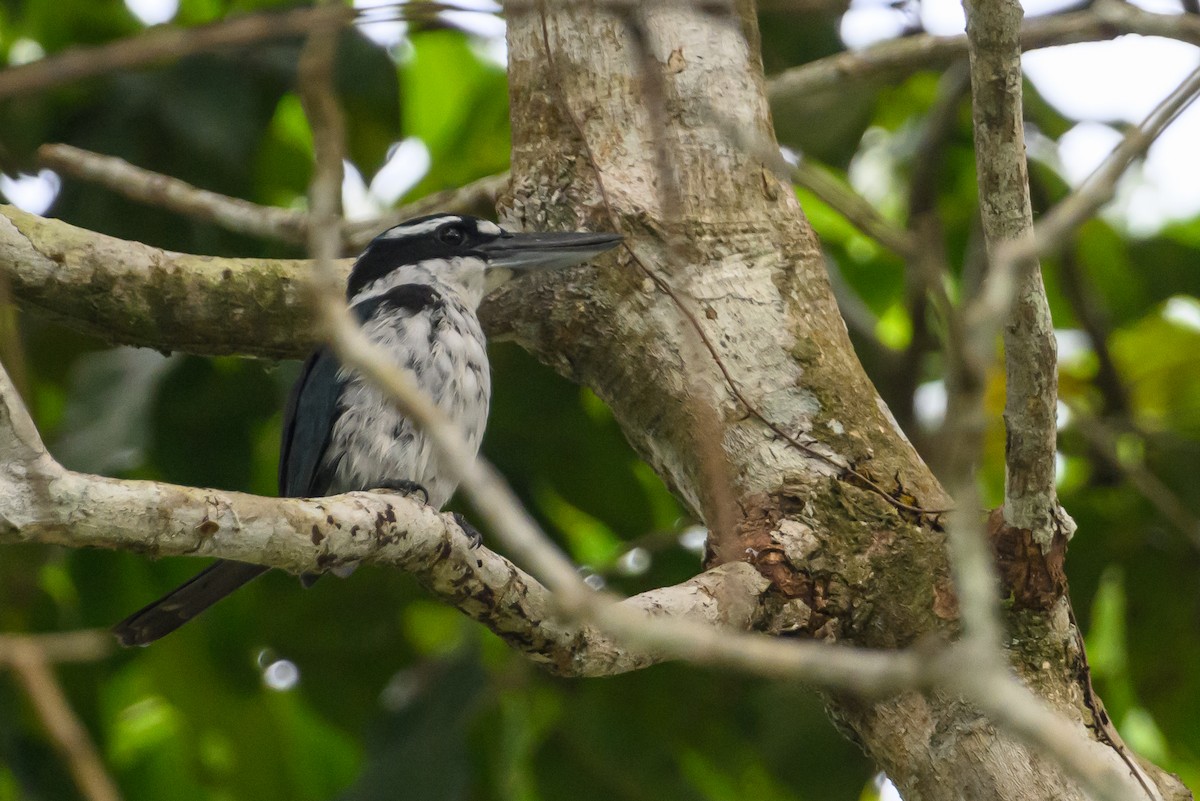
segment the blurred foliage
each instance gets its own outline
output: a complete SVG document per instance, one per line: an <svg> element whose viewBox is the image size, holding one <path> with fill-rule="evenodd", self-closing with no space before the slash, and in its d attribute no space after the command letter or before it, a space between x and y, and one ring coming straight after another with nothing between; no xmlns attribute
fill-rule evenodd
<svg viewBox="0 0 1200 801"><path fill-rule="evenodd" d="M549 677L394 571L365 568L346 581L324 581L304 592L291 577L271 573L154 647L58 670L69 695L127 799L288 800L465 799L845 799L878 797L870 764L825 721L820 698L805 690L670 664L613 679L565 681ZM27 396L52 451L75 469L273 494L280 411L296 366L113 349L25 314L20 319ZM301 206L310 171L311 140L294 86L298 41L227 51L68 86L0 105L0 168L32 172L38 144L59 141L104 152L227 194L283 206ZM1136 748L1195 785L1200 781L1200 638L1200 559L1195 532L1180 532L1067 422L1063 432L1063 500L1080 525L1068 562L1076 610L1088 635L1096 683L1118 725ZM493 347L496 398L485 449L541 521L597 577L626 593L687 579L699 564L678 536L691 522L653 473L632 454L606 407L589 391L566 384L513 346ZM1084 227L1070 249L1085 291L1103 313L1104 339L1130 396L1128 413L1106 421L1118 434L1121 463L1152 472L1187 509L1200 513L1200 305L1200 220L1179 223L1150 238L1135 240L1099 219ZM350 159L369 181L405 137L420 138L433 162L407 199L504 170L509 148L505 76L477 41L455 30L413 30L399 46L384 48L354 29L344 36L337 84L349 118ZM852 181L896 225L903 225L927 115L940 93L937 75L919 74L896 85L841 88L828 100L775 109L782 140ZM10 546L0 560L0 632L37 632L107 626L193 573L194 559L150 561L133 554ZM833 266L876 321L854 335L868 370L910 422L910 433L936 465L936 437L919 422L934 412L943 363L935 350L900 385L892 365L919 329L905 300L905 266L817 198L799 193ZM291 247L251 239L68 180L49 213L87 228L164 247L217 255L294 255ZM139 21L117 0L30 0L0 4L0 55L31 39L47 52L137 34ZM80 797L26 700L10 678L0 675L0 801ZM978 232L969 110L963 105L946 134L935 184L952 295L973 285ZM832 11L798 24L780 12L763 23L764 60L772 72L839 50ZM1105 414L1104 388L1097 383L1096 341L1063 360L1063 394L1082 414ZM997 370L987 394L994 418L983 475L993 502L1003 481L1002 376ZM176 21L197 24L280 3L248 0L182 0ZM1058 328L1082 328L1059 260L1049 260L1045 273ZM1071 123L1030 91L1030 121L1047 136L1058 137ZM1067 187L1049 166L1036 164L1033 173L1045 203L1062 197Z"/></svg>

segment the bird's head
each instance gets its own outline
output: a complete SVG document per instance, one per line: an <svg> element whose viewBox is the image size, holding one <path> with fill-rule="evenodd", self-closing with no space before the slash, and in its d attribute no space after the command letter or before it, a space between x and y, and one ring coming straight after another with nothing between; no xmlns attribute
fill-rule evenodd
<svg viewBox="0 0 1200 801"><path fill-rule="evenodd" d="M581 232L551 233L528 233L510 232L489 221L470 216L443 213L416 218L391 228L376 237L356 261L348 281L347 296L353 301L385 292L391 287L403 284L440 284L454 290L468 305L476 306L487 293L519 272L567 267L580 264L616 246L623 239L617 234Z"/></svg>

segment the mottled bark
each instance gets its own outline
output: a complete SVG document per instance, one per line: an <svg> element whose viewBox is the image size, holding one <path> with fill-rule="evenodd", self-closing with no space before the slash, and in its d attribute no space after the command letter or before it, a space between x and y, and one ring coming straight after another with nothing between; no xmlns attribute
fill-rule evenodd
<svg viewBox="0 0 1200 801"><path fill-rule="evenodd" d="M560 675L585 676L613 675L662 662L668 655L656 649L631 647L590 625L561 620L553 597L538 581L486 547L475 547L450 514L441 514L414 499L388 494L354 493L318 499L279 499L145 481L121 481L64 470L46 451L11 382L0 367L0 544L36 543L123 549L153 556L184 555L218 557L268 565L297 573L320 572L341 565L361 562L390 565L411 573L435 596L476 619L535 662ZM698 622L721 629L745 630L764 626L780 606L761 599L769 583L747 565L731 564L702 574L682 584L656 589L622 601L621 606L658 616Z"/></svg>
<svg viewBox="0 0 1200 801"><path fill-rule="evenodd" d="M945 508L947 498L890 418L854 356L831 294L814 237L791 193L743 143L773 142L760 65L737 24L682 7L658 7L641 14L640 44L632 38L630 19L598 9L512 14L509 35L514 154L512 198L500 201L506 217L530 228L618 228L630 238L630 248L617 269L552 277L492 305L493 322L567 375L592 387L610 404L633 445L698 512L706 509L703 453L695 446L693 405L711 405L724 425L721 445L741 521L738 530L751 556L782 594L803 600L814 612L803 630L815 637L880 647L910 646L920 638L953 636L956 613L938 516L913 514L893 503L901 496L926 509ZM934 692L870 704L838 697L830 707L909 798L1081 798L1055 764L987 724L979 713L957 699ZM1074 639L1046 629L1040 616L1012 623L1022 635L1047 635L1020 640L1013 658L1028 684L1050 704L1084 726L1089 714L1079 684ZM642 45L661 74L663 108L647 109ZM666 177L652 154L668 153L679 205L663 204ZM717 356L694 344L693 322L702 327ZM795 447L762 422L758 413L806 445ZM663 292L655 280L669 282L675 297Z"/></svg>
<svg viewBox="0 0 1200 801"><path fill-rule="evenodd" d="M1059 513L1055 485L1057 353L1052 320L1039 265L1029 261L1020 265L1015 295L1003 327L1006 381L1006 461L1005 518L1011 525L1032 531L1043 548L1049 549L1056 535L1069 536L1073 529ZM1005 244L1032 236L1033 225L1024 134L1020 31L1023 12L1018 0L975 0L967 3L976 145L976 162L983 227L990 255Z"/></svg>
<svg viewBox="0 0 1200 801"><path fill-rule="evenodd" d="M229 259L175 253L90 232L57 221L44 219L9 206L0 206L0 269L21 306L115 344L126 344L210 355L236 354L297 359L311 349L317 335L302 289L305 270L311 269L310 262L260 259Z"/></svg>
<svg viewBox="0 0 1200 801"><path fill-rule="evenodd" d="M536 9L509 14L515 181L504 214L527 228L620 228L631 245L616 267L602 272L582 270L521 285L488 305L490 330L515 337L560 371L591 386L612 406L631 443L700 514L714 507L710 461L723 460L742 554L759 572L729 564L732 586L776 609L788 603L792 634L886 649L955 636L957 613L938 513L949 501L900 432L856 360L828 285L817 244L790 190L753 154L773 141L763 81L749 15L735 22L681 5L643 9L630 18L593 6L556 11L545 24ZM209 353L297 354L309 337L297 286L299 263L206 260L118 242L7 210L0 224L0 263L21 302L121 341ZM850 697L831 698L831 710L910 799L1081 798L1057 764L995 728L975 709L947 693L930 692L870 703ZM1084 730L1093 715L1079 678L1082 655L1061 596L1042 609L1014 611L1008 618L1015 667L1032 690ZM196 496L174 529L188 548L187 525L203 526ZM250 554L242 538L222 540L213 531L214 555ZM291 529L298 550L280 566L303 569L316 556ZM763 625L751 603L722 621L741 628ZM716 419L721 431L713 440L698 435L698 422ZM0 539L31 530L0 517ZM46 530L66 541L75 517ZM270 501L309 516L306 501ZM455 570L464 556L455 549L445 569ZM1115 762L1120 758L1098 742L1094 749ZM643 28L635 42L630 26L635 17ZM221 496L230 509L245 500Z"/></svg>

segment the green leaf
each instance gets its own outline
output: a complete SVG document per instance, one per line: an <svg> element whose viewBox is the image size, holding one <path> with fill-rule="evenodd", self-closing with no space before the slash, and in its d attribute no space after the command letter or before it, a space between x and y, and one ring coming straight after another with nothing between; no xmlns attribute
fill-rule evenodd
<svg viewBox="0 0 1200 801"><path fill-rule="evenodd" d="M621 550L622 542L606 524L569 503L548 486L537 491L538 507L552 522L566 541L573 559L580 564L597 567L611 563Z"/></svg>
<svg viewBox="0 0 1200 801"><path fill-rule="evenodd" d="M483 60L474 52L467 37L456 31L442 30L412 36L413 55L401 66L401 87L404 99L403 119L405 135L419 137L430 151L432 170L411 193L414 198L436 190L463 185L472 180L502 171L508 166L510 148L506 75L503 70Z"/></svg>

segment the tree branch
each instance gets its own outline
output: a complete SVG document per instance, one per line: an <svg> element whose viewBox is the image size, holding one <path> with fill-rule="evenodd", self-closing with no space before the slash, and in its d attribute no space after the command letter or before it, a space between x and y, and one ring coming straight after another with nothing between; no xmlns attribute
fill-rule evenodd
<svg viewBox="0 0 1200 801"><path fill-rule="evenodd" d="M848 85L878 82L897 84L913 73L923 70L941 70L967 56L968 44L966 35L944 36L923 34L885 42L860 51L847 51L788 70L772 78L768 83L771 103L793 102L821 92L845 91ZM1033 19L1023 24L1020 31L1020 48L1026 50L1084 42L1108 40L1124 34L1166 37L1200 45L1200 17L1153 13L1117 0L1098 0L1090 10Z"/></svg>
<svg viewBox="0 0 1200 801"><path fill-rule="evenodd" d="M0 206L0 268L20 305L109 342L210 355L237 354L275 358L298 358L308 351L315 340L310 311L305 304L300 289L310 265L306 261L290 260L216 258L175 253L86 231L55 220L44 219L9 206ZM338 268L348 273L350 262L345 261Z"/></svg>
<svg viewBox="0 0 1200 801"><path fill-rule="evenodd" d="M94 153L64 144L46 144L38 149L40 164L71 177L96 183L137 202L164 207L182 215L210 222L235 232L298 244L306 242L310 215L304 211L263 205L198 188L178 179L134 166L121 159ZM482 213L494 208L495 198L508 182L507 172L474 181L461 187L432 194L371 219L343 223L343 247L357 251L383 230L410 218L440 211Z"/></svg>
<svg viewBox="0 0 1200 801"><path fill-rule="evenodd" d="M858 229L905 260L912 259L916 252L916 244L910 232L897 226L883 217L868 201L852 189L846 186L820 167L806 160L801 160L791 171L791 180L810 191L845 218Z"/></svg>
<svg viewBox="0 0 1200 801"><path fill-rule="evenodd" d="M307 216L303 211L263 205L198 188L179 179L132 165L120 158L102 155L64 144L43 144L37 151L39 164L76 179L96 183L129 199L148 205L166 208L186 216L213 223L234 232L295 243L303 242Z"/></svg>
<svg viewBox="0 0 1200 801"><path fill-rule="evenodd" d="M1058 507L1055 480L1057 382L1057 347L1040 267L1034 260L1024 262L1004 315L1006 460L1004 514L1010 526L1032 531L1035 540L1047 551L1058 533L1070 536L1075 527ZM976 159L982 220L988 250L993 259L998 248L1029 235L1033 227L1024 134L1020 33L1022 10L1017 0L977 0L966 3L971 72ZM971 344L981 355L993 346L981 336L972 338Z"/></svg>
<svg viewBox="0 0 1200 801"><path fill-rule="evenodd" d="M143 481L122 481L66 471L43 451L28 448L32 424L5 372L0 372L0 488L0 544L35 543L130 550L155 557L185 555L224 558L267 565L295 573L324 571L337 565L364 562L396 567L414 575L432 594L482 623L533 660L562 675L608 675L641 668L669 658L666 653L628 648L593 627L561 623L549 591L506 559L484 547L472 549L468 537L453 520L409 498L381 493L354 493L315 500L277 499ZM640 615L652 614L675 622L689 617L714 630L758 628L768 620L771 608L761 598L769 583L747 564L737 564L710 571L678 586L653 590L620 603ZM47 650L55 660L83 658L91 652L57 644Z"/></svg>
<svg viewBox="0 0 1200 801"><path fill-rule="evenodd" d="M1200 95L1200 68L1197 68L1151 112L1141 124L1129 130L1114 150L1078 188L1043 216L1034 232L1036 236L1011 243L1005 256L1015 263L1051 254L1066 243L1070 234L1099 211L1115 194L1117 182L1132 163L1143 155L1168 126Z"/></svg>
<svg viewBox="0 0 1200 801"><path fill-rule="evenodd" d="M300 37L321 20L335 20L341 25L353 18L355 12L347 7L334 5L321 8L301 8L284 12L247 15L194 28L167 26L156 27L133 37L94 47L75 47L58 54L29 63L0 71L0 100L41 91L61 84L118 71L138 68L177 60L187 56L227 47L238 47L271 40Z"/></svg>
<svg viewBox="0 0 1200 801"><path fill-rule="evenodd" d="M50 654L43 650L40 638L3 636L0 640L0 665L6 665L14 672L62 758L66 763L83 797L89 801L120 801L121 796L115 783L106 770L91 738L71 706L53 671Z"/></svg>

